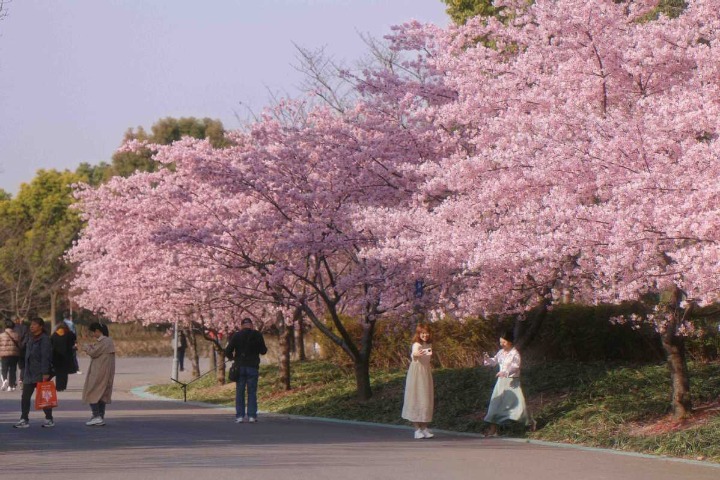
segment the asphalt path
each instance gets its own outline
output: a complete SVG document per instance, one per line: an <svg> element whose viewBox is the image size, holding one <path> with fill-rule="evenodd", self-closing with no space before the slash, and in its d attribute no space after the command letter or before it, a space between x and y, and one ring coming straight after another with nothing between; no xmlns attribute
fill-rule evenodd
<svg viewBox="0 0 720 480"><path fill-rule="evenodd" d="M439 431L433 439L413 440L411 429L359 423L319 420L269 414L261 415L257 424L234 424L234 410L204 405L162 400L138 394L139 387L169 381L170 359L140 358L119 358L113 401L108 407L105 427L86 427L83 423L90 418L89 406L80 403L83 375L71 375L68 391L60 393L60 406L55 412L56 428L42 429L43 412L31 411L30 428L19 430L11 427L19 418L19 392L0 392L0 479L146 479L201 480L205 478L323 480L391 479L444 480L461 479L516 480L602 479L623 480L720 480L720 465L677 460L498 438L488 439ZM86 359L81 359L81 367L87 368ZM180 380L190 378L185 371Z"/></svg>

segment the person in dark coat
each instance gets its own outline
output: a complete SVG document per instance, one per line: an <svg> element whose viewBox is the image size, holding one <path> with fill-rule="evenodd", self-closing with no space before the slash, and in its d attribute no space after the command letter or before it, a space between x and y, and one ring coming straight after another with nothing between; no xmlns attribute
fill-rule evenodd
<svg viewBox="0 0 720 480"><path fill-rule="evenodd" d="M32 396L35 391L38 382L49 380L51 368L52 348L50 339L44 331L44 320L39 317L32 317L29 328L30 336L26 347L25 360L25 368L23 372L23 382L21 402L21 419L13 428L29 428L29 414ZM46 420L42 427L47 428L55 427L52 408L44 408L44 412Z"/></svg>
<svg viewBox="0 0 720 480"><path fill-rule="evenodd" d="M68 327L65 323L59 323L51 337L51 343L53 351L52 362L56 378L56 385L57 391L63 391L67 389L68 378L69 374L76 373L75 354L76 336Z"/></svg>
<svg viewBox="0 0 720 480"><path fill-rule="evenodd" d="M229 359L234 360L238 367L239 376L236 382L236 423L247 421L253 423L257 421L257 387L259 375L260 356L268 352L262 334L254 329L252 319L244 318L241 322L241 330L231 337L224 353ZM247 386L247 417L246 415L245 390Z"/></svg>
<svg viewBox="0 0 720 480"><path fill-rule="evenodd" d="M29 327L25 322L23 318L16 315L15 320L14 330L18 337L20 346L20 355L17 366L19 373L18 377L21 384L22 382L24 369L25 367L25 362L26 346L30 336Z"/></svg>
<svg viewBox="0 0 720 480"><path fill-rule="evenodd" d="M183 331L179 330L177 334L177 339L176 348L177 352L178 366L180 371L184 371L184 362L185 354L187 347L187 340L185 335ZM175 343L175 338L172 342Z"/></svg>

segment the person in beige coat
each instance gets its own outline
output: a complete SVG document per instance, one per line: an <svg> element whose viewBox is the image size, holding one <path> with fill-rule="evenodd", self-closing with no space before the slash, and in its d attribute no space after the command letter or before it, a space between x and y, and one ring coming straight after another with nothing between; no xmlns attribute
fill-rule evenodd
<svg viewBox="0 0 720 480"><path fill-rule="evenodd" d="M91 363L85 381L82 398L83 402L90 405L93 417L85 424L89 426L104 426L105 405L111 403L111 398L115 372L115 349L113 341L106 335L108 327L96 322L87 327L96 341L83 347L84 351L91 357Z"/></svg>
<svg viewBox="0 0 720 480"><path fill-rule="evenodd" d="M2 374L2 383L0 390L4 390L14 391L17 385L17 377L16 375L18 362L21 354L20 343L20 339L18 335L14 330L14 324L11 320L6 320L4 326L4 330L0 335L0 351Z"/></svg>

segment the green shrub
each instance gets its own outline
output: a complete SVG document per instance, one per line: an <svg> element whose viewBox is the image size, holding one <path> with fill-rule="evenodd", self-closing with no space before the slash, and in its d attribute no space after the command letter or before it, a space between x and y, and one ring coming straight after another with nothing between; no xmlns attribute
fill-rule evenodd
<svg viewBox="0 0 720 480"><path fill-rule="evenodd" d="M628 324L613 324L610 318L642 311L642 305L630 303L620 305L608 305L588 306L576 304L566 304L555 306L549 313L538 335L523 354L526 358L540 361L557 360L569 360L586 362L599 361L613 361L650 362L663 360L664 356L659 337L650 326L644 325L638 328Z"/></svg>
<svg viewBox="0 0 720 480"><path fill-rule="evenodd" d="M436 367L447 368L458 368L476 366L481 360L483 351L494 352L497 348L497 336L492 323L478 318L459 321L449 318L430 323L430 327L434 338L433 344L434 362ZM409 321L384 319L377 322L371 355L371 367L379 369L405 368L409 364L411 343L415 328ZM325 335L317 335L323 358L346 368L351 368L351 361L345 352ZM362 331L359 323L353 319L344 319L344 326L358 343Z"/></svg>

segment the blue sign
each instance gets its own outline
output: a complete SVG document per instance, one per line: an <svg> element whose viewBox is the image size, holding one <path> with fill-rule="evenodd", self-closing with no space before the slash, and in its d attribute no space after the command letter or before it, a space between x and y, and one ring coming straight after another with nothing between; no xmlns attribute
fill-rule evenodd
<svg viewBox="0 0 720 480"><path fill-rule="evenodd" d="M418 298L422 298L422 297L424 293L424 281L421 279L415 281L415 297Z"/></svg>

